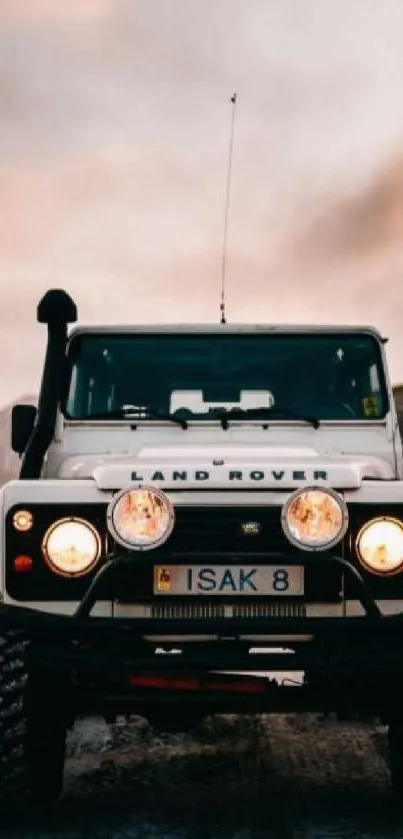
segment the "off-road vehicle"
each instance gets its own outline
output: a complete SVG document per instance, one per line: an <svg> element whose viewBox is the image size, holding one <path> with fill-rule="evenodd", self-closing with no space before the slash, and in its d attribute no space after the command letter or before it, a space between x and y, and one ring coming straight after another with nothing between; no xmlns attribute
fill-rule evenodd
<svg viewBox="0 0 403 839"><path fill-rule="evenodd" d="M403 790L402 668L403 651L403 456L382 335L370 327L230 325L75 327L76 305L64 291L50 290L38 305L38 321L47 325L48 340L38 406L16 405L12 417L12 447L21 457L20 475L1 489L0 656L0 785L2 801L26 796L40 801L55 799L62 789L66 733L78 716L99 714L112 723L119 714L139 714L161 729L185 728L214 713L333 711L341 716L353 713L376 715L389 729L392 788L399 795ZM305 674L300 683L283 683L274 676L287 670Z"/></svg>

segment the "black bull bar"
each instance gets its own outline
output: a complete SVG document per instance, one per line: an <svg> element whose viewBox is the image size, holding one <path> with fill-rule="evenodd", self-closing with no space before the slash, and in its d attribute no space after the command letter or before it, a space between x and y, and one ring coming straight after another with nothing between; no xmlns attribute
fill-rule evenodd
<svg viewBox="0 0 403 839"><path fill-rule="evenodd" d="M403 612L393 615L384 616L371 596L360 572L350 563L338 555L308 555L306 562L326 562L338 564L354 584L356 596L366 614L358 617L248 618L183 618L177 619L96 617L89 614L99 599L108 600L104 593L108 577L122 567L134 563L131 555L117 555L109 559L96 574L74 615L62 615L6 604L0 605L0 633L9 630L21 630L34 642L32 646L43 665L48 664L52 671L83 665L88 673L101 672L112 665L135 672L204 673L217 669L238 669L248 671L296 671L320 668L353 668L358 677L360 671L377 671L379 675L394 672L396 678L401 671L403 684ZM174 642L183 652L168 656L155 654L158 636L182 639ZM242 640L242 636L274 636L270 642ZM286 646L288 651L271 653L270 647ZM203 642L202 636L217 636L214 642ZM281 636L299 636L303 637L282 642ZM200 641L187 641L185 636L200 637Z"/></svg>

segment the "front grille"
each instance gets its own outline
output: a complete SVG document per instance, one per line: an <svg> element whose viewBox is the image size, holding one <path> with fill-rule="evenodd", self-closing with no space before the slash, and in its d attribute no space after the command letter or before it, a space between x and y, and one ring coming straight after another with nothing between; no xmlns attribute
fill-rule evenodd
<svg viewBox="0 0 403 839"><path fill-rule="evenodd" d="M306 609L303 604L295 603L260 603L232 605L226 605L207 603L186 603L169 603L155 604L151 606L151 617L155 619L203 619L226 618L245 619L284 618L306 618Z"/></svg>
<svg viewBox="0 0 403 839"><path fill-rule="evenodd" d="M281 526L281 508L277 506L246 507L228 506L208 506L201 507L189 507L185 506L176 508L176 524L170 538L158 551L168 554L191 552L210 553L255 553L280 552L286 550L288 554L294 554L298 551L286 539ZM242 526L255 522L261 528L257 534L244 533Z"/></svg>

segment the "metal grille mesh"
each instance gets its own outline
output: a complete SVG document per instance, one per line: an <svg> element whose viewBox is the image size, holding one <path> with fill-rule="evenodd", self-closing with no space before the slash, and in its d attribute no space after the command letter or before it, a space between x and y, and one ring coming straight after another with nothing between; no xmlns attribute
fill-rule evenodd
<svg viewBox="0 0 403 839"><path fill-rule="evenodd" d="M225 618L225 609L223 605L204 603L164 603L162 604L153 604L151 608L151 614L152 618L161 619L192 619Z"/></svg>
<svg viewBox="0 0 403 839"><path fill-rule="evenodd" d="M295 603L274 603L227 605L218 604L185 602L186 603L169 603L153 604L151 608L151 617L157 619L194 619L225 618L248 619L271 618L306 618L306 609L303 604Z"/></svg>
<svg viewBox="0 0 403 839"><path fill-rule="evenodd" d="M246 604L233 607L233 617L245 619L250 618L302 618L306 617L306 609L304 605L297 603L282 602L280 603Z"/></svg>

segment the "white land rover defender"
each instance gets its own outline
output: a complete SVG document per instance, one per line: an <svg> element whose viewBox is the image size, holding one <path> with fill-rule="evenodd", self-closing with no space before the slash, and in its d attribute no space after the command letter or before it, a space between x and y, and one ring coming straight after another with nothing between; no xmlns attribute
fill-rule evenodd
<svg viewBox="0 0 403 839"><path fill-rule="evenodd" d="M0 797L3 802L22 797L43 801L56 798L62 789L66 732L78 716L97 713L113 722L119 714L140 714L162 730L187 727L214 712L236 713L332 710L341 716L353 713L377 715L388 726L392 788L399 796L403 791L403 459L397 419L381 335L367 327L213 325L74 328L68 336L68 324L76 320L76 306L65 292L51 289L38 304L38 321L47 325L48 341L38 407L19 405L13 410L12 447L21 457L20 475L1 489L0 656ZM288 686L256 674L303 670L304 682Z"/></svg>

